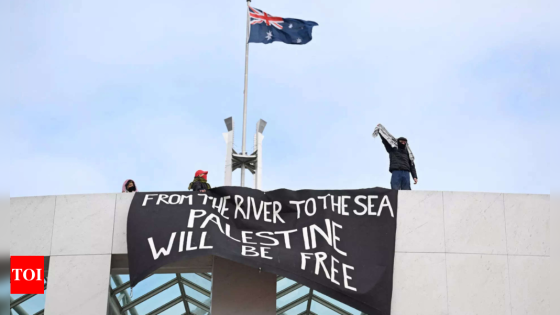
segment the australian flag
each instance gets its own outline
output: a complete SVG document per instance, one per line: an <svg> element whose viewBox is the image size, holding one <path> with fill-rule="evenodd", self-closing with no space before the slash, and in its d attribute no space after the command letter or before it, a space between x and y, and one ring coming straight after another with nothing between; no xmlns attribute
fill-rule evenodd
<svg viewBox="0 0 560 315"><path fill-rule="evenodd" d="M249 6L250 24L251 24L249 42L269 44L275 41L280 41L289 44L301 45L306 44L312 40L312 27L319 25L315 22L289 18L274 17L258 9Z"/></svg>

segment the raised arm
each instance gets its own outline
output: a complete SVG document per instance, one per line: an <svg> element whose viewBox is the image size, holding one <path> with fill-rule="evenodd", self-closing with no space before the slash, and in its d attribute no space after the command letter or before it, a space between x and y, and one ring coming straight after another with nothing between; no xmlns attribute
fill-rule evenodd
<svg viewBox="0 0 560 315"><path fill-rule="evenodd" d="M381 134L380 136L381 140L387 151L389 154L393 149L393 148L388 142Z"/></svg>

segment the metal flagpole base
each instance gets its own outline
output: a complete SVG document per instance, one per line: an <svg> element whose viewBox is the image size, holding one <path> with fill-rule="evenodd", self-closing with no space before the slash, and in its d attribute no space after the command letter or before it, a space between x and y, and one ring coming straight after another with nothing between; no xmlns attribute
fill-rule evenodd
<svg viewBox="0 0 560 315"><path fill-rule="evenodd" d="M251 155L236 152L234 148L234 124L233 119L230 117L224 120L228 131L229 132L223 134L226 145L225 177L224 184L226 186L232 186L232 173L239 168L241 170L242 186L244 185L244 174L245 170L249 170L255 177L254 188L261 189L262 181L262 142L264 138L263 132L267 123L261 119L257 124L257 128L254 140L254 149Z"/></svg>

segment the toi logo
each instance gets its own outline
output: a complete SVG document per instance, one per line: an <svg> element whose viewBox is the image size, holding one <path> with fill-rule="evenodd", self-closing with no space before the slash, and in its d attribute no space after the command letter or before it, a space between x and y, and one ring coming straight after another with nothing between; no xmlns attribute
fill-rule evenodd
<svg viewBox="0 0 560 315"><path fill-rule="evenodd" d="M11 278L11 287L10 294L44 294L44 256L10 256Z"/></svg>

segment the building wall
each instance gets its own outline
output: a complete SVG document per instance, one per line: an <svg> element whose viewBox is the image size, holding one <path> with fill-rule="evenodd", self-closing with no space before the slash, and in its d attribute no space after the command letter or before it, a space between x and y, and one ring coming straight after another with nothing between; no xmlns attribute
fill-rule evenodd
<svg viewBox="0 0 560 315"><path fill-rule="evenodd" d="M393 310L395 314L548 314L560 314L560 310L550 312L549 281L549 195L525 195L478 193L407 191L400 192L394 282Z"/></svg>
<svg viewBox="0 0 560 315"><path fill-rule="evenodd" d="M550 254L549 226L550 208L550 195L527 195L447 192L401 191L399 197L393 300L393 315L422 314L477 314L481 315L560 314L560 310L551 311L549 294ZM79 308L87 314L105 314L112 254L126 254L126 220L133 194L96 194L15 198L10 199L10 255L30 255L51 256L49 283L45 314L72 314ZM83 273L84 267L92 272Z"/></svg>

